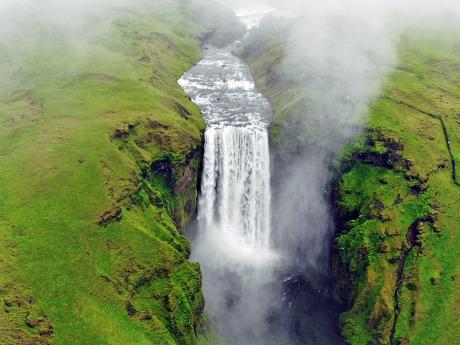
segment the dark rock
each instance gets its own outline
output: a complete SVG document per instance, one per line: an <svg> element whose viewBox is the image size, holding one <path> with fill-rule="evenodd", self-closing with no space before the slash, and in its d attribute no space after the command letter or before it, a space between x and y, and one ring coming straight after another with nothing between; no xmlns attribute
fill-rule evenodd
<svg viewBox="0 0 460 345"><path fill-rule="evenodd" d="M379 180L381 184L387 185L389 183L388 178L389 177L385 176L383 177Z"/></svg>
<svg viewBox="0 0 460 345"><path fill-rule="evenodd" d="M398 257L393 257L389 259L388 258L388 262L391 264L395 264L399 262L400 258Z"/></svg>
<svg viewBox="0 0 460 345"><path fill-rule="evenodd" d="M117 249L118 247L112 240L108 240L106 243L107 248L109 251Z"/></svg>
<svg viewBox="0 0 460 345"><path fill-rule="evenodd" d="M152 311L150 310L145 310L139 313L139 319L142 320L152 320L153 316Z"/></svg>
<svg viewBox="0 0 460 345"><path fill-rule="evenodd" d="M404 201L399 193L398 195L394 202L394 205L398 205L402 203Z"/></svg>
<svg viewBox="0 0 460 345"><path fill-rule="evenodd" d="M134 133L134 132L136 128L139 124L137 123L133 124L125 124L124 127L116 129L115 130L112 135L112 139L123 139L127 138L130 134Z"/></svg>
<svg viewBox="0 0 460 345"><path fill-rule="evenodd" d="M111 223L120 221L122 217L122 210L119 206L115 206L115 207L111 209L106 211L100 216L99 217L99 221L96 223L100 226L105 227L109 225Z"/></svg>
<svg viewBox="0 0 460 345"><path fill-rule="evenodd" d="M181 117L187 119L193 114L181 104L176 102L175 105L176 108Z"/></svg>
<svg viewBox="0 0 460 345"><path fill-rule="evenodd" d="M136 315L137 311L131 301L127 301L125 305L126 310L129 316L133 316Z"/></svg>
<svg viewBox="0 0 460 345"><path fill-rule="evenodd" d="M42 336L51 336L53 333L53 327L46 317L46 316L39 314L38 315L32 312L29 312L26 317L26 322L27 326L31 328L36 329L38 333Z"/></svg>
<svg viewBox="0 0 460 345"><path fill-rule="evenodd" d="M434 232L440 234L438 233L442 233L442 229L436 224L435 225L434 223L432 227Z"/></svg>
<svg viewBox="0 0 460 345"><path fill-rule="evenodd" d="M431 278L430 281L432 285L438 285L440 282L440 278Z"/></svg>
<svg viewBox="0 0 460 345"><path fill-rule="evenodd" d="M392 138L390 138L380 131L375 129L367 129L368 135L366 141L366 145L373 147L381 146L385 147L385 151L373 151L357 152L353 153L353 159L370 164L387 168L392 170L404 172L410 171L410 169L413 163L407 159L403 157L401 153L404 149L403 145Z"/></svg>
<svg viewBox="0 0 460 345"><path fill-rule="evenodd" d="M369 251L367 247L364 246L360 248L359 251L360 255L363 256L367 256Z"/></svg>
<svg viewBox="0 0 460 345"><path fill-rule="evenodd" d="M416 284L412 282L408 282L406 285L406 286L410 291L414 291L418 290L418 286Z"/></svg>
<svg viewBox="0 0 460 345"><path fill-rule="evenodd" d="M396 342L397 345L408 345L410 344L408 339L404 338L399 338Z"/></svg>
<svg viewBox="0 0 460 345"><path fill-rule="evenodd" d="M386 216L384 216L382 212L384 211L385 207L384 203L378 199L374 199L370 205L369 206L369 217L372 218L379 219L383 221L388 220Z"/></svg>
<svg viewBox="0 0 460 345"><path fill-rule="evenodd" d="M150 129L168 129L171 127L168 125L166 125L154 120L148 120L146 126Z"/></svg>

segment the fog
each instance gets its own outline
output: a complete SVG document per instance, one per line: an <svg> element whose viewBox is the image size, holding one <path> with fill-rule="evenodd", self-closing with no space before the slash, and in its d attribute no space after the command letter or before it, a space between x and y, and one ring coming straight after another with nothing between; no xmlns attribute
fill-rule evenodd
<svg viewBox="0 0 460 345"><path fill-rule="evenodd" d="M373 0L295 0L277 1L221 0L228 7L240 11L262 6L268 14L289 18L279 19L285 29L285 59L278 72L281 79L292 81L303 89L304 95L297 103L294 126L279 126L286 145L272 146L272 249L276 260L260 263L260 257L252 257L244 251L244 265L231 267L235 260L215 256L220 253L210 247L208 260L224 279L215 282L219 290L235 294L225 301L214 294L207 295L210 308L219 309L219 320L227 319L227 328L235 332L253 330L250 340L243 334L235 336L239 345L261 345L274 344L327 344L323 341L336 331L334 323L339 323L328 312L329 265L330 251L334 233L333 214L330 204L331 165L334 159L339 157L346 144L355 138L365 126L371 105L379 95L392 70L398 65L398 44L406 30L419 30L440 31L447 26L452 30L460 30L460 2L456 0ZM108 11L142 11L163 1L147 0L1 0L0 5L0 46L13 43L41 50L41 42L37 42L37 32L45 32L62 41L75 52L75 63L89 52L88 39L110 28L110 21L101 20ZM305 294L286 296L286 291L292 291L294 285L309 291ZM23 56L8 56L16 64ZM257 32L257 20L250 25ZM305 305L313 305L306 311L301 308ZM220 236L216 243L222 243Z"/></svg>
<svg viewBox="0 0 460 345"><path fill-rule="evenodd" d="M369 115L369 107L380 94L389 75L398 65L398 45L403 35L409 31L421 31L438 32L441 36L447 31L460 33L460 3L453 1L432 1L414 0L402 1L327 0L323 1L288 1L282 11L287 9L294 15L286 31L285 58L280 74L303 88L304 96L294 112L294 128L287 126L280 128L284 138L295 150L284 149L273 152L275 175L274 189L275 197L273 213L275 226L273 231L278 234L279 244L289 253L296 253L292 258L294 265L312 276L312 280L318 279L318 274L327 276L329 251L333 234L332 211L329 207L330 168L334 158L339 157L345 145L359 134ZM271 2L277 8L277 2Z"/></svg>
<svg viewBox="0 0 460 345"><path fill-rule="evenodd" d="M151 10L152 6L148 5L144 0L136 1L135 6L126 0L98 0L94 1L84 0L61 1L53 0L9 0L0 2L0 20L1 24L0 37L0 61L6 61L9 65L1 65L0 71L5 73L6 79L1 78L4 74L0 73L0 83L8 81L8 75L16 70L22 70L27 73L31 65L30 60L32 56L36 61L37 72L42 65L48 65L48 72L62 73L68 71L77 72L92 62L87 60L94 57L94 40L100 39L105 34L110 34L113 29L112 22L115 17L128 11ZM56 58L56 53L66 57L66 63L61 63L61 60ZM46 73L47 71L41 69L38 73ZM55 65L50 64L53 60Z"/></svg>
<svg viewBox="0 0 460 345"><path fill-rule="evenodd" d="M269 15L287 17L262 21L260 30L270 30L274 27L284 35L284 56L281 65L269 70L277 88L291 88L292 102L291 121L282 123L275 119L274 125L283 138L271 145L272 167L272 230L273 246L280 258L271 276L262 277L266 281L272 281L272 290L260 289L259 299L264 299L260 294L266 293L266 302L271 306L264 318L273 322L274 309L289 314L287 324L272 323L272 329L277 328L277 338L285 340L279 344L320 344L335 343L324 334L336 332L324 325L332 321L327 313L330 284L330 252L334 236L334 218L331 202L331 183L334 159L339 158L345 146L358 136L366 125L371 105L381 94L386 81L398 64L398 45L408 31L422 31L441 36L447 32L460 34L460 5L459 1L413 0L402 1L330 0L321 1L290 0L286 1L225 1L239 13L250 13L250 8L263 8L268 4L273 10L265 10ZM287 289L282 281L291 274L305 280L304 290L310 291L302 299L294 298L286 309L283 294ZM324 304L311 307L307 313L300 316L290 310L303 304L309 306L318 298L318 293L327 300ZM257 44L258 31L256 27L243 45L250 52L252 44ZM302 339L292 335L292 328L298 327L299 317L306 330ZM241 318L241 328L247 327L254 317L249 311L248 316ZM266 338L246 343L266 345ZM313 330L304 323L314 324ZM275 276L284 271L281 279ZM275 89L275 95L282 93Z"/></svg>

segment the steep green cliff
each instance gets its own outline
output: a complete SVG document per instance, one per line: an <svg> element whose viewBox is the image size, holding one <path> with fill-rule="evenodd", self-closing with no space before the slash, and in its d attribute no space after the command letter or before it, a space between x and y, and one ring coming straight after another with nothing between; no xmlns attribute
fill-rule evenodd
<svg viewBox="0 0 460 345"><path fill-rule="evenodd" d="M460 218L458 214L460 191L456 169L456 164L460 158L460 119L458 111L460 94L458 84L460 61L458 54L459 41L446 38L424 36L412 34L405 37L399 46L400 62L383 91L383 95L372 107L367 130L358 143L349 150L344 174L338 183L337 202L340 225L337 240L336 272L341 296L346 301L349 309L343 316L343 333L355 344L454 344L460 335L458 304L460 293L458 278L460 271L460 260L456 254L460 241Z"/></svg>
<svg viewBox="0 0 460 345"><path fill-rule="evenodd" d="M196 344L204 306L199 265L188 262L190 244L181 232L195 213L198 177L201 161L204 120L175 81L201 57L200 45L205 37L220 43L234 38L241 28L231 14L206 1L171 1L147 2L141 7L100 6L86 18L85 25L75 31L63 32L61 24L46 23L33 16L16 19L23 30L13 31L1 42L0 63L0 344Z"/></svg>
<svg viewBox="0 0 460 345"><path fill-rule="evenodd" d="M337 230L333 253L334 296L343 304L344 311L341 318L343 336L352 344L455 344L460 336L460 321L458 308L460 296L459 276L460 262L457 252L460 245L460 217L458 213L460 198L459 176L456 167L460 159L460 92L458 81L460 77L459 39L447 33L428 34L412 33L406 35L399 44L399 65L391 73L380 96L371 107L364 131L331 166L337 175L332 181L335 190L332 202L336 212ZM277 155L324 147L335 134L328 132L327 126L317 126L318 118L311 118L302 109L321 94L308 88L308 81L293 73L297 66L291 66L286 58L286 45L285 36L288 25L274 21L254 32L237 52L249 62L259 87L272 103L276 114L270 131L272 145Z"/></svg>

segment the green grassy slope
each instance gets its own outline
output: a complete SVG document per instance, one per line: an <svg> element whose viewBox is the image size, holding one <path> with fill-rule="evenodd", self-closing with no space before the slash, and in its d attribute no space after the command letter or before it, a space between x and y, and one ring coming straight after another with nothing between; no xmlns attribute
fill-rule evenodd
<svg viewBox="0 0 460 345"><path fill-rule="evenodd" d="M180 232L194 214L204 123L198 111L175 82L201 55L200 40L220 27L238 27L232 16L225 12L212 12L207 1L155 1L141 10L134 8L100 8L90 19L99 28L64 34L45 25L32 24L27 34L9 37L0 51L0 344L194 344L204 305L199 265L187 262L191 246ZM220 37L231 37L233 31L218 29Z"/></svg>
<svg viewBox="0 0 460 345"><path fill-rule="evenodd" d="M460 272L460 261L456 254L460 241L460 218L457 211L460 200L460 189L454 168L459 156L460 116L458 112L460 89L456 81L460 78L460 61L458 54L460 42L420 35L408 35L400 44L400 64L385 87L384 96L373 106L365 139L351 149L350 165L339 183L338 201L342 214L348 221L337 241L341 264L343 284L353 278L355 298L350 302L351 309L343 315L344 333L353 344L367 344L374 339L383 344L453 344L458 339L460 326L458 307L460 292L457 279Z"/></svg>
<svg viewBox="0 0 460 345"><path fill-rule="evenodd" d="M460 242L460 231L458 171L454 170L460 156L460 116L458 111L460 96L460 62L458 54L460 43L457 38L444 34L412 34L407 35L400 43L400 64L392 73L380 97L371 108L366 129L357 141L348 147L341 160L335 199L338 225L334 255L335 293L346 309L341 318L344 337L352 344L455 344L460 335L459 313L460 289L459 283L460 263L457 253ZM283 31L287 29L281 25L273 32L268 26L253 35L238 53L249 62L259 87L270 100L275 110L275 117L270 131L272 146L278 154L295 152L303 147L327 145L328 133L319 133L302 110L309 98L318 96L291 72L296 70L284 57Z"/></svg>

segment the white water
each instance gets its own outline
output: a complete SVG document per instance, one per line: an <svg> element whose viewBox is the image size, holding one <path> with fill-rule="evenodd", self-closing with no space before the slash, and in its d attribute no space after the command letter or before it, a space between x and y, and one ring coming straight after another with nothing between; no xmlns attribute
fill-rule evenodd
<svg viewBox="0 0 460 345"><path fill-rule="evenodd" d="M276 314L282 303L279 272L280 257L272 247L270 171L270 160L267 128L272 116L270 105L257 89L248 66L232 54L233 45L225 48L206 47L203 59L179 80L179 84L199 107L206 121L205 147L201 191L199 201L197 236L193 239L192 259L201 264L203 275L203 287L206 303L206 309L214 328L219 331L223 343L234 345L258 345L285 344L284 335L268 320ZM249 29L255 27L266 14L276 14L273 7L263 4L259 6L241 7L235 12Z"/></svg>
<svg viewBox="0 0 460 345"><path fill-rule="evenodd" d="M269 153L267 127L271 115L268 103L256 89L248 67L231 54L231 48L218 49L210 47L206 51L204 59L178 81L184 89L200 107L207 123L207 129L205 135L205 148L201 195L199 202L199 230L201 235L214 239L214 244L222 255L233 257L240 260L247 258L253 260L253 256L257 256L257 261L269 254L271 226L270 217L270 180Z"/></svg>
<svg viewBox="0 0 460 345"><path fill-rule="evenodd" d="M248 66L231 54L233 46L221 49L210 47L205 48L204 58L179 80L179 84L200 108L206 122L204 162L197 225L197 234L193 240L192 260L201 263L207 315L222 344L231 345L269 345L342 344L335 333L331 324L336 321L323 309L327 305L302 277L297 275L296 267L292 272L288 262L272 246L270 163L267 127L271 119L271 109L267 101L256 88ZM280 14L272 7L263 5L259 8L241 8L238 14L249 30L257 25L265 14ZM279 240L279 233L275 240Z"/></svg>
<svg viewBox="0 0 460 345"><path fill-rule="evenodd" d="M256 250L260 248L268 248L270 243L270 180L268 138L266 128L225 126L219 127L211 126L205 133L205 151L202 195L200 199L199 220L205 231L219 231L228 233L241 241L241 243Z"/></svg>
<svg viewBox="0 0 460 345"><path fill-rule="evenodd" d="M271 248L271 206L269 152L267 127L271 118L271 110L267 101L256 89L248 66L231 53L232 47L220 49L208 46L203 59L179 80L180 85L200 108L206 121L204 162L198 216L198 233L193 242L192 259L201 263L203 274L203 285L206 301L206 311L215 323L214 327L233 345L260 344L266 329L266 318L270 307L273 303L272 288L273 267L278 257Z"/></svg>

